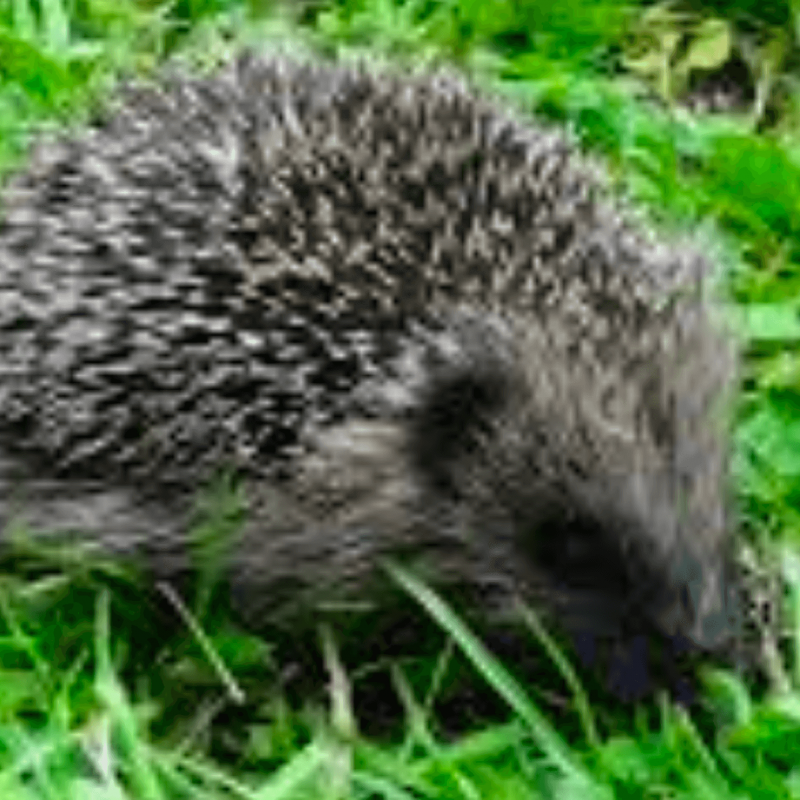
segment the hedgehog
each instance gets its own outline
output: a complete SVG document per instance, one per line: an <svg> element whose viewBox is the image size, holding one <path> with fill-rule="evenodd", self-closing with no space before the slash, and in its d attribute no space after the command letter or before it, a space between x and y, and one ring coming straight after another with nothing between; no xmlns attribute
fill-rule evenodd
<svg viewBox="0 0 800 800"><path fill-rule="evenodd" d="M26 166L6 181L0 243L0 527L21 521L32 530L75 535L109 553L142 560L158 579L177 579L193 570L188 535L197 490L223 471L237 480L247 509L242 529L220 563L243 621L256 629L300 630L297 625L339 605L409 615L410 598L396 605L383 565L394 558L482 618L501 622L517 598L545 611L575 641L640 642L643 635L713 653L730 641L736 616L729 552L724 401L736 377L736 349L718 317L709 278L715 265L694 246L654 232L609 190L604 175L566 132L548 126L449 70L414 71L247 51L203 76L172 70L153 82L133 82L88 125L39 143Z"/></svg>

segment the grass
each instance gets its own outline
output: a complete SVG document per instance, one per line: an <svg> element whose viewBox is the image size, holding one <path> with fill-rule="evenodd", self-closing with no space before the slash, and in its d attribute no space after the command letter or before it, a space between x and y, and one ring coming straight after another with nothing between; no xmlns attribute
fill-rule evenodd
<svg viewBox="0 0 800 800"><path fill-rule="evenodd" d="M264 643L236 632L205 634L193 619L187 634L165 643L148 641L149 626L142 627L135 601L122 587L110 593L107 578L73 568L57 574L5 578L0 593L4 634L0 640L0 797L70 798L81 796L122 798L423 797L756 797L795 797L799 776L795 757L800 740L796 675L785 691L757 700L737 676L721 670L707 674L706 720L698 722L666 701L625 718L591 704L567 662L533 618L532 629L558 661L566 693L577 701L557 715L544 707L433 592L396 566L391 574L448 633L456 650L445 648L422 697L407 668L395 662L391 673L405 712L400 736L371 738L360 732L352 697L359 676L344 669L331 634L322 637L329 684L327 696L292 705L280 690ZM457 655L470 665L488 693L495 693L507 706L507 719L455 737L443 734L432 710L450 661ZM800 613L798 583L794 583L795 619Z"/></svg>
<svg viewBox="0 0 800 800"><path fill-rule="evenodd" d="M329 688L299 695L270 644L235 628L214 605L215 571L204 573L198 596L188 605L167 587L157 605L144 600L129 569L68 552L22 552L0 574L0 798L128 798L429 797L800 798L800 572L796 555L800 526L800 148L797 133L795 9L790 3L687 2L683 18L646 31L651 48L679 40L657 79L624 67L646 12L608 0L566 0L557 4L504 0L356 0L275 4L227 0L38 0L12 0L0 6L0 166L18 163L33 133L81 121L125 73L151 71L170 56L208 64L248 40L291 34L329 52L368 47L401 58L454 60L533 111L573 127L587 147L607 159L617 184L661 222L687 231L703 220L722 261L747 357L736 417L734 468L741 534L757 580L785 595L785 613L766 632L767 687L750 685L731 672L707 668L703 705L692 717L663 698L630 712L596 700L528 609L532 646L553 661L556 687L527 686L493 656L446 604L398 568L391 575L443 629L440 656L427 661L346 667L329 631L320 635ZM738 113L707 117L686 111L681 69L706 19L724 20L731 52L747 52L760 98ZM467 674L505 710L453 736L436 715L457 676ZM371 668L388 674L401 711L391 736L372 736L360 730L359 690ZM224 498L218 498L218 513L198 535L201 543L229 524ZM170 617L175 634L155 642L149 630L155 613Z"/></svg>

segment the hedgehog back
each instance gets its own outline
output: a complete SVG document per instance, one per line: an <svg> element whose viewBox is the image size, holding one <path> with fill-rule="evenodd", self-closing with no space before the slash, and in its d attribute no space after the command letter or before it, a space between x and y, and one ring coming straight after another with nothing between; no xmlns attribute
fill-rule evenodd
<svg viewBox="0 0 800 800"><path fill-rule="evenodd" d="M657 249L644 250L628 230L595 206L596 185L562 136L525 125L449 76L415 80L358 69L245 58L211 78L173 78L164 85L134 87L92 130L39 147L31 166L9 185L0 237L0 430L5 438L62 471L193 480L223 463L242 471L263 471L297 448L305 431L352 415L360 385L386 377L419 330L435 330L449 308L475 306L556 318L569 346L618 363L641 344L641 331L651 318L652 287L664 282Z"/></svg>

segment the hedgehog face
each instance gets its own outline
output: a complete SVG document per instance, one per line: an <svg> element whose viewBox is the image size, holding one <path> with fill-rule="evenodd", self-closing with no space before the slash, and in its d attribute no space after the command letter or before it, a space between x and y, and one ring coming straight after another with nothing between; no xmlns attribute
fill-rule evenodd
<svg viewBox="0 0 800 800"><path fill-rule="evenodd" d="M608 367L605 374L595 358L588 367L578 356L568 357L544 325L528 318L524 321L459 316L438 344L411 428L411 451L418 470L438 491L469 509L469 524L485 551L503 550L508 558L507 574L515 575L523 595L528 587L555 600L560 620L575 632L619 635L646 629L700 648L713 648L730 635L725 580L724 509L705 500L700 514L690 503L710 481L720 482L724 466L721 447L708 444L689 470L681 462L681 427L672 421L653 390L659 363L655 352L654 380L630 379ZM667 436L654 423L674 424Z"/></svg>

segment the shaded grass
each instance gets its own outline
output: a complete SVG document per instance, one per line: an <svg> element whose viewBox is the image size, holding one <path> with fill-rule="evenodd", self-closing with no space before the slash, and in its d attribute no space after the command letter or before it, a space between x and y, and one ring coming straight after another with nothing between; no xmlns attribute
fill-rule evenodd
<svg viewBox="0 0 800 800"><path fill-rule="evenodd" d="M225 798L386 796L391 797L641 797L660 789L671 797L795 797L798 777L795 754L800 746L797 676L791 673L784 691L758 700L733 672L709 671L704 721L700 724L662 698L653 716L638 710L624 723L591 703L565 656L533 622L533 637L554 657L577 702L562 712L581 720L577 730L533 699L530 691L485 646L441 598L400 567L390 566L390 574L440 626L486 692L495 693L507 706L507 719L457 736L443 735L434 712L442 674L419 684L398 661L388 666L404 709L402 735L388 739L366 738L359 730L359 718L370 713L353 702L355 675L342 664L332 632L323 634L321 648L328 675L327 694L300 706L290 704L274 671L268 645L244 634L205 631L199 619L164 640L147 644L134 596L108 586L106 573L87 571L55 569L34 579L7 575L0 586L0 796L11 797ZM799 618L798 582L793 585L795 626ZM232 744L228 739L237 728L247 734ZM70 624L70 614L91 624ZM194 699L187 707L180 695Z"/></svg>

